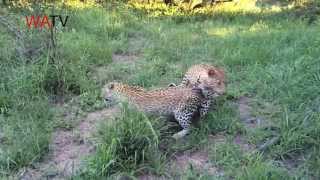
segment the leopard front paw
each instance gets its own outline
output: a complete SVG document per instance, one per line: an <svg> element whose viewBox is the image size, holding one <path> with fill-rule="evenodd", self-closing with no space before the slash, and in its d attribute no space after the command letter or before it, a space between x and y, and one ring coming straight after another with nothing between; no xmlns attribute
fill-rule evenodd
<svg viewBox="0 0 320 180"><path fill-rule="evenodd" d="M187 129L183 129L185 130L181 130L180 132L174 134L172 137L177 140L182 138L188 134L189 132L189 130Z"/></svg>

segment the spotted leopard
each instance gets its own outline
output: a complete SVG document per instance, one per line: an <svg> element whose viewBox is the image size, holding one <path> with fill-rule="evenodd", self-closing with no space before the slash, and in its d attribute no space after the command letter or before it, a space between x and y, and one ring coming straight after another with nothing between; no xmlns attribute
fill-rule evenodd
<svg viewBox="0 0 320 180"><path fill-rule="evenodd" d="M199 86L199 88L179 87L169 87L161 89L151 90L148 91L140 87L135 86L131 86L126 84L115 82L111 82L103 87L103 95L104 99L107 104L115 104L122 101L128 101L128 103L134 105L139 110L150 114L170 117L171 116L175 118L183 129L179 132L173 135L174 138L177 139L182 137L189 133L192 117L193 119L198 112L207 111L201 105L202 101L210 96L211 88L204 85Z"/></svg>

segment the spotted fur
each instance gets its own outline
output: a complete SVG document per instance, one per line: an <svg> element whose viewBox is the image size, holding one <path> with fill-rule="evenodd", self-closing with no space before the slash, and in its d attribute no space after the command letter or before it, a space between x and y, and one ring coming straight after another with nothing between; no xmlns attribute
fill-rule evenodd
<svg viewBox="0 0 320 180"><path fill-rule="evenodd" d="M194 65L188 69L182 80L181 84L180 84L176 86L178 87L186 87L195 88L200 86L204 86L209 87L207 91L202 91L204 92L208 92L205 99L202 101L200 111L200 116L205 116L214 102L214 98L220 95L225 93L225 74L223 70L214 66L206 64L196 64L198 65ZM168 87L173 87L177 85L172 83Z"/></svg>
<svg viewBox="0 0 320 180"><path fill-rule="evenodd" d="M176 119L183 130L175 134L173 138L180 138L186 135L189 131L192 118L199 112L203 111L201 103L207 97L203 96L208 93L202 92L202 90L206 91L205 87L200 88L178 87L170 87L166 88L147 91L142 88L115 82L113 82L106 85L103 89L103 96L106 102L113 104L123 100L127 101L135 106L140 110L147 113L156 115L165 116L172 116Z"/></svg>

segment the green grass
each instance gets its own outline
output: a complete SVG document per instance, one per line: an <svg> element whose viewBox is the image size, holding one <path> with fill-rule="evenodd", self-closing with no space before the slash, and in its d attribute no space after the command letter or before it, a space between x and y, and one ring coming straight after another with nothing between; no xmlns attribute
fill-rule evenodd
<svg viewBox="0 0 320 180"><path fill-rule="evenodd" d="M299 9L267 9L261 10L259 6L249 9L254 1L242 1L238 7L231 4L220 5L216 8L201 9L196 13L176 12L178 9L163 7L138 7L134 10L128 7L87 7L83 9L70 6L66 12L71 16L67 29L61 28L58 32L56 65L49 64L48 51L43 51L37 60L27 63L19 58L14 50L15 44L14 37L8 33L6 28L0 27L0 146L0 176L10 175L20 168L38 161L47 153L52 131L56 127L73 127L64 121L49 99L63 95L69 103L85 111L92 111L103 107L100 95L100 89L104 83L115 80L142 86L148 89L165 86L171 82L179 83L186 69L193 64L206 62L223 67L226 71L228 83L227 95L219 99L215 109L194 128L191 135L182 141L172 142L169 137L177 130L163 125L163 121L153 117L148 117L129 108L122 108L123 113L110 125L103 125L97 136L98 142L96 154L89 158L89 164L85 171L75 178L117 176L123 175L136 176L146 171L159 175L173 176L166 174L165 163L173 153L209 146L211 161L225 171L225 178L231 177L237 179L270 179L297 178L307 179L320 177L319 143L320 139L320 87L320 55L319 51L320 41L319 20L309 23L311 18L318 15L305 8L301 17ZM267 151L250 153L242 151L232 140L239 134L247 138L250 142L258 145L264 142L274 131L261 129L248 129L240 122L237 110L230 97L237 98L243 96L250 96L255 114L279 129L275 134L280 137L280 142L270 147ZM138 59L133 63L112 62L112 54L136 55ZM208 134L225 134L228 140L221 144L210 144ZM181 178L202 179L210 179L209 175L201 174L192 168ZM303 159L294 170L288 170L282 162L297 158ZM38 43L37 34L32 33L30 38ZM145 10L151 8L150 14Z"/></svg>
<svg viewBox="0 0 320 180"><path fill-rule="evenodd" d="M0 173L5 174L11 170L15 170L41 158L41 157L47 150L51 131L52 133L52 125L51 121L52 117L52 111L49 107L48 103L48 99L44 94L41 84L43 77L38 75L43 73L43 71L38 65L30 66L23 66L21 61L13 56L13 40L9 38L7 34L4 31L1 35L2 42L6 43L6 47L1 48L1 67L0 109L0 125L1 123L0 132L1 145L0 154Z"/></svg>
<svg viewBox="0 0 320 180"><path fill-rule="evenodd" d="M163 169L164 162L164 158L158 148L160 131L154 129L153 125L160 124L146 117L144 113L138 112L134 109L130 109L126 104L121 111L121 115L115 118L113 123L105 123L100 127L99 136L101 138L97 146L97 153L89 161L88 170L84 174L88 178L119 175L121 173L135 174L140 173L146 170L155 171Z"/></svg>

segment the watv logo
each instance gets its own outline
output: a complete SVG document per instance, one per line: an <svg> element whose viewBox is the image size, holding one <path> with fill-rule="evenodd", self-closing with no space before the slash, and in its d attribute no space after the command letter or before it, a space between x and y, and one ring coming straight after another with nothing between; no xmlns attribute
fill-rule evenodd
<svg viewBox="0 0 320 180"><path fill-rule="evenodd" d="M33 16L26 16L26 25L27 25L29 29L34 28L34 29L41 28L41 29L46 28L50 29L51 28L55 27L56 23L56 18L58 18L58 21L59 19L62 26L63 27L65 27L69 18L69 16L65 16L64 18L60 15L51 15L47 16L47 15L40 16L36 16L32 15Z"/></svg>

